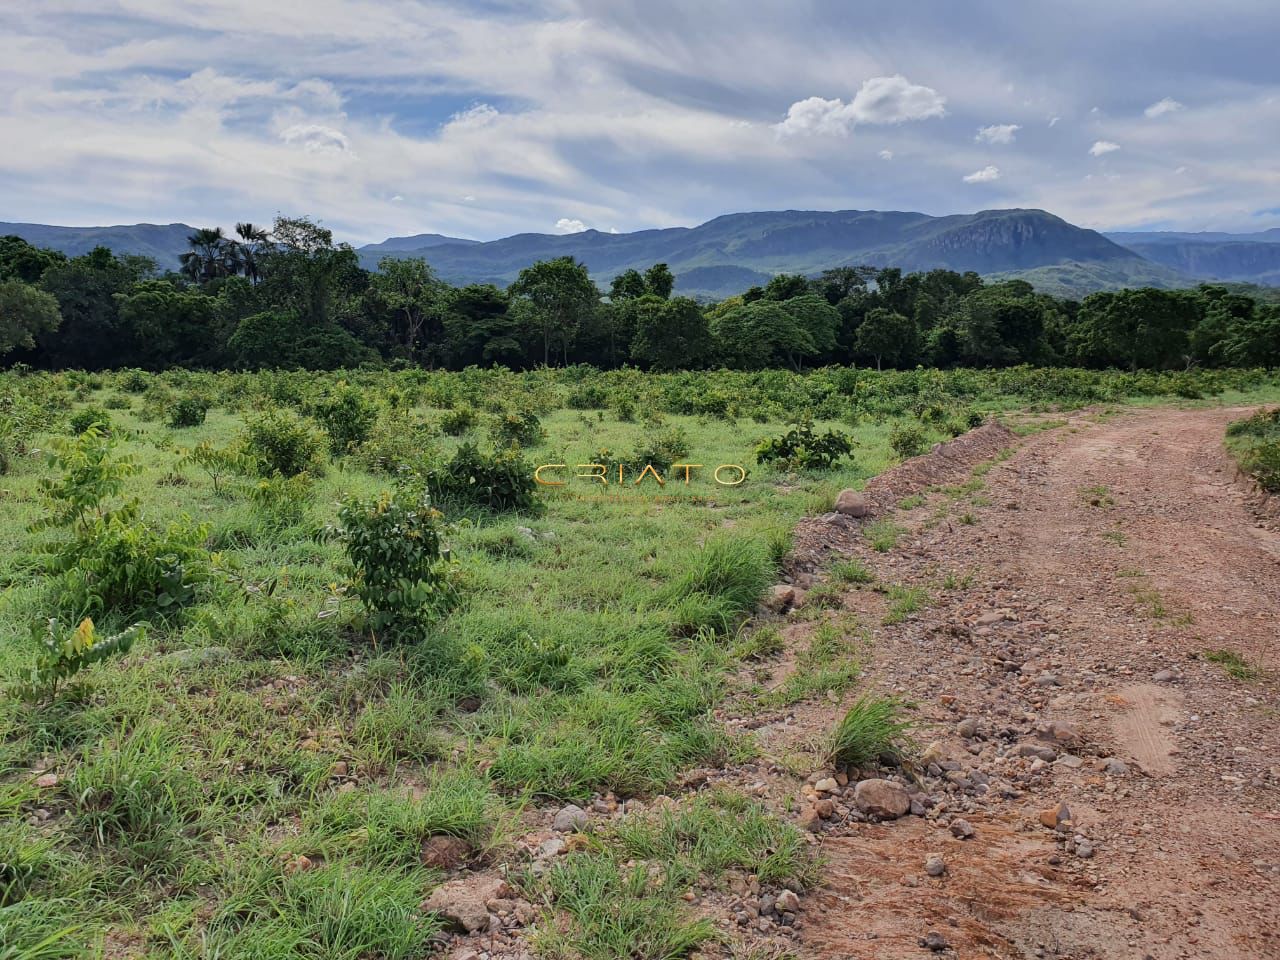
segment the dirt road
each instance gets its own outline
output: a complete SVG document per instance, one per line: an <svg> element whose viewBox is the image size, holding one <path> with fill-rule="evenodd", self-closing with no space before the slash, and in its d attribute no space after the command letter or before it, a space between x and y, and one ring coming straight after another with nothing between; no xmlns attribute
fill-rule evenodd
<svg viewBox="0 0 1280 960"><path fill-rule="evenodd" d="M800 924L801 951L814 957L887 959L901 957L1280 958L1280 535L1260 527L1221 443L1225 425L1246 411L1166 409L1073 417L1068 424L1025 439L980 478L893 516L908 531L894 550L876 554L860 539L840 544L875 569L879 585L851 589L844 606L872 625L883 620L885 585L924 588L929 606L897 626L876 625L867 669L872 687L914 701L929 751L918 794L936 802L928 814L879 824L845 821L823 827L827 885L806 897ZM832 722L832 704L787 718L789 729L817 731ZM1071 822L1053 830L1041 821L1058 802L1066 803ZM930 853L943 856L946 871L934 878L923 868ZM957 817L969 823L973 837L957 839Z"/></svg>

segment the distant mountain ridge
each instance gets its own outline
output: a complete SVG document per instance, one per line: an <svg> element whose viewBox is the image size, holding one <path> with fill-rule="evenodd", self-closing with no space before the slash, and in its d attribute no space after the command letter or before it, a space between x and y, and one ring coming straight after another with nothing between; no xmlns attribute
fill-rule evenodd
<svg viewBox="0 0 1280 960"><path fill-rule="evenodd" d="M1076 263L1104 266L1111 277L1141 276L1144 281L1172 287L1190 279L1148 262L1094 231L1082 229L1042 210L1010 209L937 217L909 211L777 211L723 215L694 228L672 228L613 234L590 230L568 235L523 234L484 243L436 245L421 251L409 249L359 251L367 263L386 253L397 256L425 256L443 278L455 283L479 282L510 283L531 261L570 255L585 263L597 279L604 283L627 268L641 269L655 262L666 262L676 275L678 293L724 297L780 272L815 274L825 269L846 265L896 266L908 272L938 268L1002 275Z"/></svg>
<svg viewBox="0 0 1280 960"><path fill-rule="evenodd" d="M383 256L424 257L443 278L453 283L510 283L524 267L538 260L569 255L583 261L603 288L621 271L666 261L676 275L678 293L706 297L721 297L740 292L781 272L813 274L841 265L895 266L907 272L939 268L976 272L995 278L1023 277L1047 292L1073 296L1125 286L1186 286L1204 280L1225 280L1280 285L1280 227L1255 234L1151 232L1102 233L1078 227L1044 210L1008 209L942 216L902 211L771 211L727 214L697 226L610 233L591 230L565 235L526 233L485 242L429 233L394 238L357 248L363 264L372 269ZM164 268L175 268L194 228L183 223L82 227L0 222L0 235L15 234L33 243L78 256L101 244L117 252L151 256Z"/></svg>

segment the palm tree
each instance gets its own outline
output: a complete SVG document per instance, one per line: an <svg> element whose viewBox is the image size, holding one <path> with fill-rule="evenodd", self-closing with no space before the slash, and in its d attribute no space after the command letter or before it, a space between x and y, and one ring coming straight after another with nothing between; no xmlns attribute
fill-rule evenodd
<svg viewBox="0 0 1280 960"><path fill-rule="evenodd" d="M180 258L182 272L195 282L203 282L227 275L232 270L228 261L227 239L221 227L200 228L188 237L188 243L191 248L190 252L182 254Z"/></svg>
<svg viewBox="0 0 1280 960"><path fill-rule="evenodd" d="M258 227L250 222L236 223L235 231L239 239L229 241L230 251L234 272L242 274L253 283L257 283L260 278L261 270L259 255L268 245L270 235L267 229Z"/></svg>

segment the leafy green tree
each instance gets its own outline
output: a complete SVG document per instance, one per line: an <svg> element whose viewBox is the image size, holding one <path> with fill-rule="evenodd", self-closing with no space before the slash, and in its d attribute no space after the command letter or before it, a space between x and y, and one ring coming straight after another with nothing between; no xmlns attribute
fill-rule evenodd
<svg viewBox="0 0 1280 960"><path fill-rule="evenodd" d="M1185 365L1190 355L1190 335L1198 324L1203 303L1194 292L1144 288L1092 294L1083 301L1069 340L1074 357L1079 361L1106 366L1155 369L1169 369Z"/></svg>
<svg viewBox="0 0 1280 960"><path fill-rule="evenodd" d="M387 314L392 338L398 353L410 359L425 360L430 368L444 356L443 319L445 299L445 288L422 258L399 258L387 256L379 260L378 271L370 277L369 295L377 306Z"/></svg>
<svg viewBox="0 0 1280 960"><path fill-rule="evenodd" d="M711 352L712 340L707 320L696 301L683 297L664 300L652 294L637 301L635 336L631 345L631 356L639 364L658 370L669 370L698 367Z"/></svg>
<svg viewBox="0 0 1280 960"><path fill-rule="evenodd" d="M666 263L657 263L650 267L644 274L644 282L645 290L648 294L665 300L670 298L674 288L675 278L671 271Z"/></svg>
<svg viewBox="0 0 1280 960"><path fill-rule="evenodd" d="M57 299L63 321L57 330L37 335L37 344L46 363L58 368L102 369L129 364L131 339L120 330L116 294L127 292L134 283L154 273L155 263L148 258L131 256L117 257L104 247L98 247L88 254L55 264L44 271L39 286Z"/></svg>
<svg viewBox="0 0 1280 960"><path fill-rule="evenodd" d="M121 333L132 341L132 363L150 369L164 369L168 367L203 363L217 347L216 300L196 289L178 289L166 280L145 280L134 285L125 293L116 294Z"/></svg>
<svg viewBox="0 0 1280 960"><path fill-rule="evenodd" d="M522 360L525 350L519 338L518 322L510 314L508 297L504 291L490 284L475 284L452 291L443 321L447 360L455 368L496 363L515 365Z"/></svg>
<svg viewBox="0 0 1280 960"><path fill-rule="evenodd" d="M902 314L884 307L876 307L868 313L857 330L855 346L859 353L874 358L879 371L886 361L891 365L899 364L913 357L916 351L917 331L912 319Z"/></svg>
<svg viewBox="0 0 1280 960"><path fill-rule="evenodd" d="M358 312L357 298L368 284L367 274L360 268L358 257L349 244L334 244L331 231L306 218L276 217L271 233L274 243L259 253L263 300L274 309L294 314L305 330L319 330L351 320Z"/></svg>
<svg viewBox="0 0 1280 960"><path fill-rule="evenodd" d="M552 340L559 340L562 356L567 364L568 346L577 330L599 301L599 292L592 281L585 266L568 256L536 263L522 270L510 288L510 295L528 302L542 333L544 366L549 366Z"/></svg>
<svg viewBox="0 0 1280 960"><path fill-rule="evenodd" d="M743 301L732 297L708 313L708 318L719 355L730 365L759 369L784 363L797 369L801 359L819 354L820 348L800 318L783 304L772 300Z"/></svg>
<svg viewBox="0 0 1280 960"><path fill-rule="evenodd" d="M763 292L763 299L778 301L785 301L812 293L810 282L805 275L777 274L765 286Z"/></svg>
<svg viewBox="0 0 1280 960"><path fill-rule="evenodd" d="M614 278L611 284L609 296L612 302L616 303L625 300L637 299L649 292L643 275L637 270L633 268L625 271Z"/></svg>
<svg viewBox="0 0 1280 960"><path fill-rule="evenodd" d="M67 261L66 256L60 252L34 246L18 236L9 235L0 238L0 281L19 280L29 284L36 284L49 266Z"/></svg>
<svg viewBox="0 0 1280 960"><path fill-rule="evenodd" d="M0 282L0 357L17 348L34 349L37 336L54 332L62 321L57 299L50 294L17 280Z"/></svg>

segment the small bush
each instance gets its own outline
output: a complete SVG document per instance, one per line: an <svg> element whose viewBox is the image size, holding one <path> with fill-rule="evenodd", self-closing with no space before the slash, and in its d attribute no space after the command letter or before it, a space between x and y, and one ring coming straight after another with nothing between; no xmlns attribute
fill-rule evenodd
<svg viewBox="0 0 1280 960"><path fill-rule="evenodd" d="M305 472L317 475L323 472L325 442L318 432L303 419L289 411L277 409L269 411L248 421L242 440L243 451L254 463L260 476L269 477L275 473L289 478Z"/></svg>
<svg viewBox="0 0 1280 960"><path fill-rule="evenodd" d="M832 430L820 435L814 432L812 422L805 420L781 436L762 442L756 449L756 463L776 463L788 469L830 470L841 458L851 455L855 442L847 435Z"/></svg>
<svg viewBox="0 0 1280 960"><path fill-rule="evenodd" d="M50 571L60 576L55 585L62 608L76 614L96 611L127 616L167 615L193 600L196 587L206 578L209 556L203 545L209 531L206 526L193 525L187 518L158 530L140 520L132 504L91 521L75 538L56 547L51 553Z"/></svg>
<svg viewBox="0 0 1280 960"><path fill-rule="evenodd" d="M89 406L83 408L72 415L68 421L71 434L78 437L95 425L103 435L111 433L112 423L109 415L104 409L95 406Z"/></svg>
<svg viewBox="0 0 1280 960"><path fill-rule="evenodd" d="M494 443L499 446L508 446L515 444L524 447L535 446L545 440L546 434L538 417L530 411L523 412L508 412L497 419L492 427L491 434Z"/></svg>
<svg viewBox="0 0 1280 960"><path fill-rule="evenodd" d="M468 405L461 405L446 412L441 420L440 429L445 435L457 437L461 436L473 428L478 420L478 415L475 409Z"/></svg>
<svg viewBox="0 0 1280 960"><path fill-rule="evenodd" d="M48 620L42 629L37 624L32 632L42 649L28 676L16 688L14 693L22 699L32 701L48 701L57 696L61 684L92 664L127 652L135 642L144 635L144 628L137 624L113 636L99 636L91 619L85 618L74 631L66 631L55 618Z"/></svg>
<svg viewBox="0 0 1280 960"><path fill-rule="evenodd" d="M922 454L926 448L926 438L924 432L918 426L900 423L894 426L890 431L889 442L891 448L897 456L903 459L908 459Z"/></svg>
<svg viewBox="0 0 1280 960"><path fill-rule="evenodd" d="M909 743L906 735L913 725L910 721L899 719L900 703L895 699L864 696L851 707L832 732L829 753L831 762L851 767L864 767L880 761L896 763L901 760Z"/></svg>
<svg viewBox="0 0 1280 960"><path fill-rule="evenodd" d="M377 409L374 403L367 399L362 391L341 381L336 388L312 406L311 413L328 433L331 450L336 454L346 453L365 441L369 436L377 418Z"/></svg>
<svg viewBox="0 0 1280 960"><path fill-rule="evenodd" d="M174 428L181 428L199 426L205 422L207 412L211 404L207 398L192 394L186 394L175 401L169 412L168 424Z"/></svg>
<svg viewBox="0 0 1280 960"><path fill-rule="evenodd" d="M474 443L463 443L448 463L428 470L423 478L428 493L434 498L459 504L475 506L500 511L512 510L531 511L537 507L533 469L515 447L484 454Z"/></svg>
<svg viewBox="0 0 1280 960"><path fill-rule="evenodd" d="M339 516L346 553L351 567L352 587L364 606L374 633L399 634L421 624L433 612L443 608L450 594L444 569L449 553L441 545L439 526L441 515L424 501L412 501L403 495L396 497L386 493L372 501L350 498L340 506Z"/></svg>
<svg viewBox="0 0 1280 960"><path fill-rule="evenodd" d="M690 447L688 436L679 426L663 429L650 430L629 459L627 464L633 472L641 471L648 465L652 465L654 469L664 474L669 471L673 464L682 460L689 455Z"/></svg>

